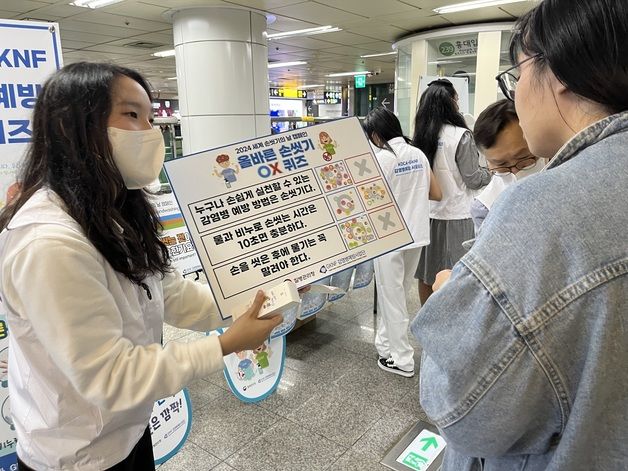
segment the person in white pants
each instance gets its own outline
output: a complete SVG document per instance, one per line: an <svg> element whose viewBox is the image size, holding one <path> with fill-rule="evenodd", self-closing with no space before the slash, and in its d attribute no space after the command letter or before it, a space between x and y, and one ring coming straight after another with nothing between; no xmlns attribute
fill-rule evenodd
<svg viewBox="0 0 628 471"><path fill-rule="evenodd" d="M429 216L429 199L440 200L441 191L424 153L410 144L410 140L404 136L398 119L393 112L384 107L380 107L371 111L367 116L363 125L367 135L374 146L377 159L414 240L411 244L377 258L374 264L378 298L378 322L375 343L378 353L378 366L383 370L410 378L414 375L413 349L408 340L408 314L406 295L414 279L414 274L418 265L422 247L430 243Z"/></svg>

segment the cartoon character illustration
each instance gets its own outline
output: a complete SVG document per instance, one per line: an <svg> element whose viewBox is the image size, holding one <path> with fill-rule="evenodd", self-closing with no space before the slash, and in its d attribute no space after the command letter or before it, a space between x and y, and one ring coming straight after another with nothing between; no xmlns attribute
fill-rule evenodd
<svg viewBox="0 0 628 471"><path fill-rule="evenodd" d="M266 343L265 342L253 350L254 357L260 374L263 373L263 369L268 368L270 365L269 360L271 352Z"/></svg>
<svg viewBox="0 0 628 471"><path fill-rule="evenodd" d="M379 200L383 200L385 197L385 189L374 183L369 186L361 186L360 189L362 191L363 195L369 206Z"/></svg>
<svg viewBox="0 0 628 471"><path fill-rule="evenodd" d="M324 150L323 157L324 161L330 161L336 152L335 148L337 147L337 143L330 136L327 132L321 131L319 135L320 148Z"/></svg>
<svg viewBox="0 0 628 471"><path fill-rule="evenodd" d="M239 164L230 164L230 157L226 154L221 154L216 157L216 161L223 170L219 170L215 165L213 174L218 177L224 179L225 184L227 188L231 188L231 183L238 181L236 176L240 170Z"/></svg>
<svg viewBox="0 0 628 471"><path fill-rule="evenodd" d="M363 222L356 219L354 219L344 225L345 231L346 229L349 249L352 249L361 245L365 244L374 239L373 231L371 227Z"/></svg>
<svg viewBox="0 0 628 471"><path fill-rule="evenodd" d="M351 195L347 193L343 193L333 198L337 205L336 211L338 215L345 214L343 215L347 216L351 214L355 208L355 203Z"/></svg>
<svg viewBox="0 0 628 471"><path fill-rule="evenodd" d="M12 420L9 399L9 397L6 397L2 405L1 410L2 416L5 422L9 425L11 431L16 429Z"/></svg>
<svg viewBox="0 0 628 471"><path fill-rule="evenodd" d="M239 360L237 371L237 377L242 381L247 381L253 378L255 374L253 361L249 357L251 351L237 351L235 353Z"/></svg>

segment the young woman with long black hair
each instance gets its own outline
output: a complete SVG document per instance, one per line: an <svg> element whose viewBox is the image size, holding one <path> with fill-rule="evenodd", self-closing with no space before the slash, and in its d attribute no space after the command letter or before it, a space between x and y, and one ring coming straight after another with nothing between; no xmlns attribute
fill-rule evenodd
<svg viewBox="0 0 628 471"><path fill-rule="evenodd" d="M444 78L431 82L421 97L415 119L413 144L424 152L441 187L443 196L440 201L431 203L430 212L430 243L422 252L416 274L419 281L419 292L421 303L425 303L431 292L431 286L435 280L436 274L445 269L451 269L464 253L462 242L474 238L474 228L470 212L470 207L477 190L487 185L491 178L490 171L479 166L479 153L474 143L472 134L458 108L456 91L451 82Z"/></svg>
<svg viewBox="0 0 628 471"><path fill-rule="evenodd" d="M20 179L20 194L0 213L0 307L7 316L10 333L9 382L12 414L17 434L18 468L26 470L145 470L154 468L151 440L147 427L154 401L177 392L188 383L223 368L223 355L259 346L282 318L258 319L256 315L265 297L259 292L252 307L220 337L212 336L188 343L169 342L164 348L160 343L164 320L178 327L204 331L218 327L222 322L209 288L185 279L171 268L166 247L159 241L159 222L143 188L156 179L164 161L164 143L159 130L153 129L150 90L144 79L135 71L109 64L74 63L58 71L44 84L33 115L33 137Z"/></svg>

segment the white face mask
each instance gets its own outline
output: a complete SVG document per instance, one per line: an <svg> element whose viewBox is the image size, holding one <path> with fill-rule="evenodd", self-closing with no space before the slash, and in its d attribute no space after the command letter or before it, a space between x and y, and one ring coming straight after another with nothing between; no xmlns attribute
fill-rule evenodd
<svg viewBox="0 0 628 471"><path fill-rule="evenodd" d="M539 172L544 168L545 164L545 160L540 158L536 160L535 165L531 167L526 169L520 170L515 174L518 181L529 176L535 174Z"/></svg>
<svg viewBox="0 0 628 471"><path fill-rule="evenodd" d="M112 150L112 157L128 189L140 189L149 185L159 176L165 157L165 147L163 138L159 129L154 129L139 131L130 131L112 127L108 127L107 131Z"/></svg>

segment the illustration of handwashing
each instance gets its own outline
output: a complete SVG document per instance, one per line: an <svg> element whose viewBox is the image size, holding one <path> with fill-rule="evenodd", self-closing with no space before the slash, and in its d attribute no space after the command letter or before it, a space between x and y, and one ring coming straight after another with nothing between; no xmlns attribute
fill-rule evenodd
<svg viewBox="0 0 628 471"><path fill-rule="evenodd" d="M241 351L235 352L235 353L239 360L237 367L237 377L242 381L248 381L254 378L256 373L263 374L264 370L270 366L271 351L266 341L254 350Z"/></svg>

